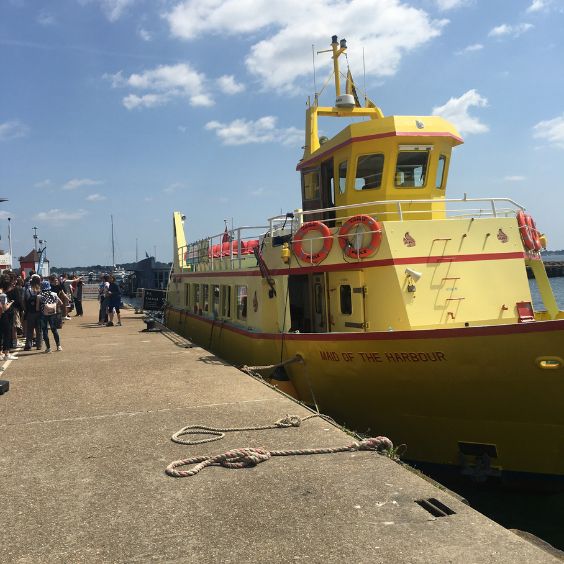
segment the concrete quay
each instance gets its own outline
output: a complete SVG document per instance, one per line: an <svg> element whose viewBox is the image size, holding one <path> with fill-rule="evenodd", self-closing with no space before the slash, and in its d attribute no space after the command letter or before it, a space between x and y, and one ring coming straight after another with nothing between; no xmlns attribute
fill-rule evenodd
<svg viewBox="0 0 564 564"><path fill-rule="evenodd" d="M353 443L352 437L318 417L304 422L299 428L228 433L223 440L195 446L178 445L170 440L171 435L186 425L199 424L220 427L267 425L288 414L304 417L312 413L259 381L231 367L201 348L186 348L187 342L174 334L141 332L145 326L140 316L126 310L121 327L98 327L96 302L86 302L85 316L66 322L62 331L62 353L19 352L0 377L10 381L10 391L0 397L1 563L168 562L449 563L541 563L561 560L471 509L466 504L383 455L365 451L307 456L274 457L252 468L236 469L209 466L193 477L171 478L163 471L171 461L198 455L218 454L234 448L262 446L270 450L343 446ZM435 518L415 501L435 497L455 513Z"/></svg>

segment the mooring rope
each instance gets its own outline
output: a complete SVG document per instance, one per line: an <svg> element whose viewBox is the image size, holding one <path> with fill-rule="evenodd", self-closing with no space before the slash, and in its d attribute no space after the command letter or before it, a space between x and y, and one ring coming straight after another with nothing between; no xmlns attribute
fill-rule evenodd
<svg viewBox="0 0 564 564"><path fill-rule="evenodd" d="M387 451L393 448L392 442L386 437L380 436L370 438L342 447L270 451L263 448L248 448L234 449L219 455L211 456L199 456L175 461L168 465L165 471L171 477L186 477L193 476L208 466L216 465L234 469L254 466L269 459L273 456L286 456L303 455L324 454L365 450L381 452ZM177 470L178 467L196 464L191 470Z"/></svg>
<svg viewBox="0 0 564 564"><path fill-rule="evenodd" d="M245 372L250 371L256 371L273 369L294 363L303 363L303 357L298 354L291 358L276 364L259 366L251 366L243 365L240 369Z"/></svg>
<svg viewBox="0 0 564 564"><path fill-rule="evenodd" d="M222 439L227 432L262 430L266 430L280 428L299 427L303 421L317 417L322 417L322 415L316 413L303 418L295 415L288 415L278 420L274 424L259 426L219 428L200 425L190 425L184 427L172 435L171 440L179 444L192 445L202 444ZM184 435L213 435L207 438L194 440L184 440L179 438Z"/></svg>

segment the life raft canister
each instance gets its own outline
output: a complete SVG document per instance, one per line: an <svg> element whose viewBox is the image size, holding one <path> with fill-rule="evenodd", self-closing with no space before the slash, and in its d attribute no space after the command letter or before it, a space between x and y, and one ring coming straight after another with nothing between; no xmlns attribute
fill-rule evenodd
<svg viewBox="0 0 564 564"><path fill-rule="evenodd" d="M299 260L316 264L322 261L328 256L333 244L333 239L329 228L323 223L319 221L312 221L303 224L293 238L292 247L295 254ZM304 236L311 232L318 232L323 242L322 247L318 252L307 253L304 249L303 240Z"/></svg>
<svg viewBox="0 0 564 564"><path fill-rule="evenodd" d="M540 239L540 234L532 217L521 210L517 213L516 217L523 244L527 250L534 251L540 251L542 247Z"/></svg>
<svg viewBox="0 0 564 564"><path fill-rule="evenodd" d="M381 242L382 236L381 224L369 215L360 214L349 218L341 227L338 236L340 246L348 257L353 258L365 258L373 254L378 248ZM355 248L348 236L349 232L355 227L362 224L367 227L366 233L371 233L371 239L366 247Z"/></svg>

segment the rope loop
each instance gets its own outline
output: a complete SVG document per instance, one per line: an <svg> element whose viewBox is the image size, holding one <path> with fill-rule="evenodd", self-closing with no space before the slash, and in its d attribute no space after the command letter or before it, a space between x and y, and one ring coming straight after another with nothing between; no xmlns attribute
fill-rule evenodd
<svg viewBox="0 0 564 564"><path fill-rule="evenodd" d="M381 452L384 451L389 450L393 448L393 444L389 438L382 436L375 437L369 438L363 440L358 443L358 450L373 450Z"/></svg>
<svg viewBox="0 0 564 564"><path fill-rule="evenodd" d="M300 427L302 420L299 416L291 415L286 415L285 417L280 419L275 423L276 427L286 428L291 427Z"/></svg>

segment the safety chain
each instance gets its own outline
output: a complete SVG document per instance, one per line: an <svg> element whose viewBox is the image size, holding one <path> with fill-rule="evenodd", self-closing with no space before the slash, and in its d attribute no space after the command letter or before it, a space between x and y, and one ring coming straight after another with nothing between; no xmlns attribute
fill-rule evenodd
<svg viewBox="0 0 564 564"><path fill-rule="evenodd" d="M280 428L299 427L303 421L317 417L321 417L321 414L316 413L303 418L295 415L287 415L270 425L232 428L219 428L200 425L191 425L184 427L172 435L171 440L179 444L192 445L202 444L222 439L227 432L265 430ZM212 435L212 437L196 440L184 440L179 438L184 435Z"/></svg>
<svg viewBox="0 0 564 564"><path fill-rule="evenodd" d="M174 477L186 477L193 476L208 466L216 465L234 469L254 466L269 459L273 456L282 456L305 455L322 454L368 450L380 452L387 451L393 448L392 442L386 437L380 436L370 438L342 447L295 450L268 451L263 448L248 448L234 449L219 455L193 457L172 462L165 470L168 475ZM177 470L176 468L196 463L191 470Z"/></svg>

